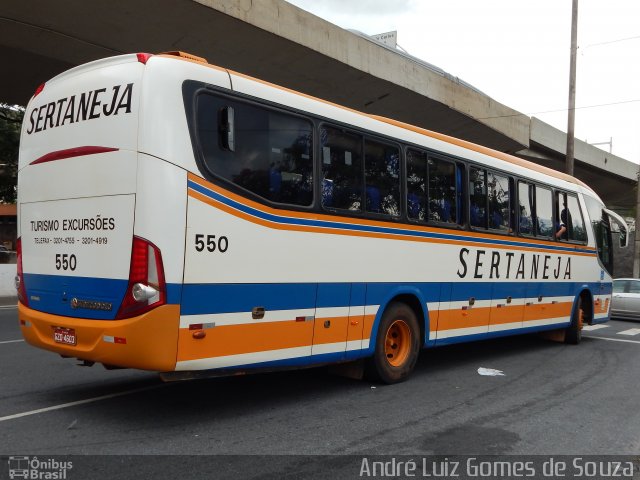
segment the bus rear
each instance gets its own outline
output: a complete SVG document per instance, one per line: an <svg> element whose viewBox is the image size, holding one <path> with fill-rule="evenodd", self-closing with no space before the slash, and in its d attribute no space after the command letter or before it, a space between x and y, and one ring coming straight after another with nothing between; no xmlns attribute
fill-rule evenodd
<svg viewBox="0 0 640 480"><path fill-rule="evenodd" d="M174 210L182 208L165 190L164 179L176 177L169 164L139 151L139 119L147 55L133 54L97 61L66 72L39 87L26 110L21 139L18 181L18 274L16 278L19 298L19 321L26 341L36 346L91 363L96 362L115 367L121 366L160 371L174 370L179 319L179 289L182 273L182 259L178 255L173 264L165 264L162 252L173 244L184 244L184 230L177 229L167 238L168 225L161 225L158 215L165 207ZM177 230L182 238L174 238Z"/></svg>

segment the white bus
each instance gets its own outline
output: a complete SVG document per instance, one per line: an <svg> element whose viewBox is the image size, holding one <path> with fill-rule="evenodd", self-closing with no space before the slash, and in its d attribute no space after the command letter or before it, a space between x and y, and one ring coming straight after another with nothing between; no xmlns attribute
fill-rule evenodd
<svg viewBox="0 0 640 480"><path fill-rule="evenodd" d="M372 116L212 65L193 55L176 52L158 55L132 54L96 61L67 71L39 87L27 108L21 137L18 186L19 220L18 263L19 319L25 340L32 345L93 364L160 371L169 379L358 361L371 376L389 384L405 379L413 368L421 348L544 330L560 331L569 343L579 343L582 324L608 321L611 290L611 218L595 192L575 178L496 151L388 119Z"/></svg>

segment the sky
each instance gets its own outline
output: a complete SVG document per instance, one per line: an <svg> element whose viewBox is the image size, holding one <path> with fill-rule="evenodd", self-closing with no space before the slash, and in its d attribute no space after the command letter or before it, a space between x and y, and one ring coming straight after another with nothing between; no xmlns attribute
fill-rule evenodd
<svg viewBox="0 0 640 480"><path fill-rule="evenodd" d="M410 54L436 66L472 85L494 99L522 113L536 117L566 132L567 120L572 1L568 0L286 0L343 28L356 30L369 35L391 31L398 31L397 44ZM635 163L640 163L640 0L579 0L575 136L579 139L592 143L612 141L612 153ZM610 145L599 145L601 149L609 151Z"/></svg>

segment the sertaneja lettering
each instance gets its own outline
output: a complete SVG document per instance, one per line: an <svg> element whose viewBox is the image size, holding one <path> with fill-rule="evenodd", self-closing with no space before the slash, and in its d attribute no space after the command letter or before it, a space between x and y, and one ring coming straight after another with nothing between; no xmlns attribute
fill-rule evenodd
<svg viewBox="0 0 640 480"><path fill-rule="evenodd" d="M63 126L69 124L105 117L113 116L123 113L132 113L132 100L133 82L125 85L114 85L111 89L101 88L59 99L33 108L29 115L29 126L27 130L27 135Z"/></svg>
<svg viewBox="0 0 640 480"><path fill-rule="evenodd" d="M560 255L547 255L525 252L520 253L478 250L472 253L471 249L463 248L459 252L459 267L456 273L461 280L470 277L477 279L494 279L541 280L554 279L571 280L571 257ZM490 254L490 263L486 260Z"/></svg>

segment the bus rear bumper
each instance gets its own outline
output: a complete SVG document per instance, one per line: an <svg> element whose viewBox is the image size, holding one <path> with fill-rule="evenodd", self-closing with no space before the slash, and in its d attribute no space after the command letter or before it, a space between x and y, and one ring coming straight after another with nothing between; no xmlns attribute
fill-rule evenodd
<svg viewBox="0 0 640 480"><path fill-rule="evenodd" d="M137 317L121 320L99 320L67 317L49 314L31 309L18 303L18 318L24 339L31 345L66 356L110 366L157 371L175 371L177 351L180 311L180 305L163 305ZM66 340L75 338L75 345L59 343L54 339L54 333L63 331L69 332L70 336Z"/></svg>

